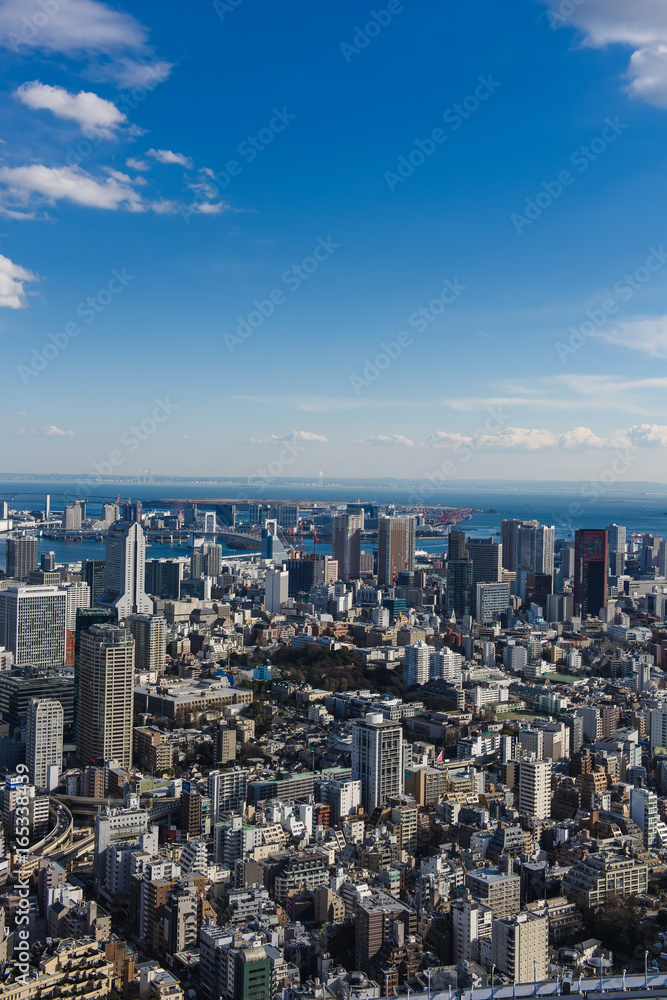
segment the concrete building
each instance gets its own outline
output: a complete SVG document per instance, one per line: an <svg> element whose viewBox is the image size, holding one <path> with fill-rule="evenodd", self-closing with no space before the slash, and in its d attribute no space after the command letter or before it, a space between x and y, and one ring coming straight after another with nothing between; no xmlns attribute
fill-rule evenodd
<svg viewBox="0 0 667 1000"><path fill-rule="evenodd" d="M363 721L357 721L352 728L352 779L361 781L362 803L367 812L371 813L374 809L387 803L390 797L400 795L402 791L402 726L385 720L381 714L369 713Z"/></svg>
<svg viewBox="0 0 667 1000"><path fill-rule="evenodd" d="M59 667L65 664L66 656L65 638L66 634L67 601L66 593L54 586L19 586L0 591L0 645L12 653L17 666L31 665L35 667Z"/></svg>
<svg viewBox="0 0 667 1000"><path fill-rule="evenodd" d="M644 847L649 848L656 846L656 837L658 818L658 799L657 795L645 788L634 788L630 790L630 817L642 831Z"/></svg>
<svg viewBox="0 0 667 1000"><path fill-rule="evenodd" d="M412 573L414 569L414 563L416 520L411 516L379 517L378 550L378 586L392 585L399 573L405 572Z"/></svg>
<svg viewBox="0 0 667 1000"><path fill-rule="evenodd" d="M363 514L340 514L332 517L332 556L338 562L339 578L344 581L360 579L361 534L363 526Z"/></svg>
<svg viewBox="0 0 667 1000"><path fill-rule="evenodd" d="M167 621L162 617L149 614L133 614L128 616L126 624L134 640L135 671L139 673L150 673L156 675L164 673L166 658L167 634Z"/></svg>
<svg viewBox="0 0 667 1000"><path fill-rule="evenodd" d="M624 895L641 895L647 891L648 881L648 865L638 859L610 851L601 851L590 855L569 869L563 880L563 890L578 897L580 902L587 906L596 906L604 904L608 894Z"/></svg>
<svg viewBox="0 0 667 1000"><path fill-rule="evenodd" d="M220 814L229 812L243 814L248 796L248 769L235 767L224 771L210 771L208 778L208 796L211 802L211 814L213 823L219 822Z"/></svg>
<svg viewBox="0 0 667 1000"><path fill-rule="evenodd" d="M281 606L288 600L289 594L289 572L284 568L267 569L265 580L265 605L266 611L270 614L280 614Z"/></svg>
<svg viewBox="0 0 667 1000"><path fill-rule="evenodd" d="M511 873L502 872L498 869L485 868L469 871L465 877L465 885L475 899L483 903L493 911L494 918L502 918L512 916L520 911L520 894L521 880L519 876Z"/></svg>
<svg viewBox="0 0 667 1000"><path fill-rule="evenodd" d="M23 536L25 537L7 538L6 543L6 574L9 579L20 580L27 580L31 572L38 568L38 538L31 536Z"/></svg>
<svg viewBox="0 0 667 1000"><path fill-rule="evenodd" d="M506 613L511 604L510 584L501 582L479 582L476 586L475 617L479 624L491 624L500 620L501 616Z"/></svg>
<svg viewBox="0 0 667 1000"><path fill-rule="evenodd" d="M432 648L422 639L415 644L405 647L404 662L404 683L409 686L426 684L430 678L430 655Z"/></svg>
<svg viewBox="0 0 667 1000"><path fill-rule="evenodd" d="M452 956L455 964L466 962L479 962L480 954L480 943L482 939L489 939L491 935L493 914L491 909L473 898L468 894L465 898L451 902L451 909L453 925Z"/></svg>
<svg viewBox="0 0 667 1000"><path fill-rule="evenodd" d="M89 585L85 582L73 582L71 583L62 585L60 589L64 590L66 595L66 628L74 634L76 625L76 612L78 608L90 608L92 603L91 592Z"/></svg>
<svg viewBox="0 0 667 1000"><path fill-rule="evenodd" d="M31 699L28 706L27 723L27 739L26 758L31 782L39 789L51 790L56 786L62 769L64 712L61 703L54 699ZM56 768L55 784L52 780L52 768Z"/></svg>
<svg viewBox="0 0 667 1000"><path fill-rule="evenodd" d="M552 764L550 760L535 760L527 758L521 758L519 765L519 785L518 808L520 812L538 819L545 819L550 816L551 794L551 772Z"/></svg>
<svg viewBox="0 0 667 1000"><path fill-rule="evenodd" d="M78 747L81 758L86 762L115 760L125 768L132 764L133 726L134 643L130 630L114 625L94 625L81 634L81 651L79 673L79 712L77 728Z"/></svg>
<svg viewBox="0 0 667 1000"><path fill-rule="evenodd" d="M534 980L539 982L547 977L548 967L548 916L528 911L501 919L495 919L492 924L491 959L496 968L515 982L522 983Z"/></svg>

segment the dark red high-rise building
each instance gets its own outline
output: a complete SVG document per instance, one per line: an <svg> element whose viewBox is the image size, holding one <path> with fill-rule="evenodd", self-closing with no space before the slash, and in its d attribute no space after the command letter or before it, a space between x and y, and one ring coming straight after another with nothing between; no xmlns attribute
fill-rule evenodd
<svg viewBox="0 0 667 1000"><path fill-rule="evenodd" d="M609 567L609 553L608 532L603 529L580 529L575 532L574 611L575 615L583 617L590 615L597 617L601 609L607 606L607 582Z"/></svg>

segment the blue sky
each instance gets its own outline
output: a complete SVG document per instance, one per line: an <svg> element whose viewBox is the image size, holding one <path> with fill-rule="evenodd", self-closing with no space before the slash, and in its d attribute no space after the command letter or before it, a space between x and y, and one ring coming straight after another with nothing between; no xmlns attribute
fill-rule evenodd
<svg viewBox="0 0 667 1000"><path fill-rule="evenodd" d="M4 79L0 118L0 335L3 339L2 468L19 472L159 472L184 475L372 476L666 481L667 252L664 198L667 109L667 8L657 0L545 0L393 1L374 5L342 0L277 5L266 0L184 4L163 0L109 5L92 0L0 0Z"/></svg>

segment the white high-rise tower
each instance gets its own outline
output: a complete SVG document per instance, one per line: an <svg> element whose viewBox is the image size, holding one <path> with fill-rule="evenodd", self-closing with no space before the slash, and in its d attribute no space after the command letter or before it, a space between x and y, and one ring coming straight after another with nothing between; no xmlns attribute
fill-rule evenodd
<svg viewBox="0 0 667 1000"><path fill-rule="evenodd" d="M49 767L57 767L59 776L62 767L64 714L62 705L58 700L31 698L28 704L27 719L27 761L31 782L39 789L49 789Z"/></svg>
<svg viewBox="0 0 667 1000"><path fill-rule="evenodd" d="M120 521L111 525L106 538L105 589L97 603L101 606L115 608L119 618L125 618L132 614L153 614L153 602L145 592L145 540L142 526L138 523L128 523Z"/></svg>
<svg viewBox="0 0 667 1000"><path fill-rule="evenodd" d="M365 810L370 813L377 807L386 804L390 797L399 796L402 792L402 728L400 724L385 720L380 713L368 713L364 720L357 721L352 728L353 741L352 750L352 780L361 780L362 800Z"/></svg>

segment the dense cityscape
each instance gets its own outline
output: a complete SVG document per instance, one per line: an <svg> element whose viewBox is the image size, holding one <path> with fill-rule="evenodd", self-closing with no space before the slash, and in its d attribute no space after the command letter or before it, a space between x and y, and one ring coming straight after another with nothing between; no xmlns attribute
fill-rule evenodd
<svg viewBox="0 0 667 1000"><path fill-rule="evenodd" d="M418 506L412 510L374 503L187 502L150 510L137 500L104 503L94 515L78 500L57 511L48 496L32 511L2 503L7 568L0 582L0 767L4 774L0 961L4 966L3 997L75 997L82 983L84 996L308 1000L497 990L528 983L533 991L601 990L619 976L641 989L667 980L667 694L667 540L612 524L559 539L553 526L505 518L495 536L478 538L465 531L473 510ZM63 563L42 546L52 539L87 535L103 541L102 558ZM187 556L152 559L147 540L187 534ZM420 537L441 538L441 551L430 555L418 546Z"/></svg>

